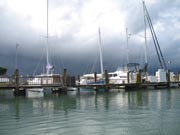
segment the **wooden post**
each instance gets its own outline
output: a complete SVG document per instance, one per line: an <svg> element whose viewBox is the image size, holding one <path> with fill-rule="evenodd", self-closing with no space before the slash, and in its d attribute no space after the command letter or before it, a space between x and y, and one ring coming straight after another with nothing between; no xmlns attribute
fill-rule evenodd
<svg viewBox="0 0 180 135"><path fill-rule="evenodd" d="M168 70L167 77L167 86L169 89L170 85L170 70Z"/></svg>
<svg viewBox="0 0 180 135"><path fill-rule="evenodd" d="M80 91L80 75L77 75L78 84L75 85L79 86L77 88L79 93Z"/></svg>
<svg viewBox="0 0 180 135"><path fill-rule="evenodd" d="M109 85L109 79L107 70L105 70L105 85L107 89Z"/></svg>
<svg viewBox="0 0 180 135"><path fill-rule="evenodd" d="M180 81L180 71L178 71L178 73L177 80Z"/></svg>
<svg viewBox="0 0 180 135"><path fill-rule="evenodd" d="M65 67L63 75L63 83L65 92L67 92L67 69Z"/></svg>
<svg viewBox="0 0 180 135"><path fill-rule="evenodd" d="M130 83L129 74L130 72L128 70L127 75L127 79L128 85Z"/></svg>
<svg viewBox="0 0 180 135"><path fill-rule="evenodd" d="M94 75L94 81L96 85L97 79L97 72L95 72Z"/></svg>
<svg viewBox="0 0 180 135"><path fill-rule="evenodd" d="M139 83L140 85L142 80L141 77L141 72L142 72L140 68L139 70Z"/></svg>
<svg viewBox="0 0 180 135"><path fill-rule="evenodd" d="M137 76L137 84L141 84L141 70L139 69Z"/></svg>
<svg viewBox="0 0 180 135"><path fill-rule="evenodd" d="M77 76L78 84L79 86L80 84L80 75Z"/></svg>
<svg viewBox="0 0 180 135"><path fill-rule="evenodd" d="M14 91L15 96L18 96L20 94L19 91L19 70L17 68L15 71L15 93Z"/></svg>

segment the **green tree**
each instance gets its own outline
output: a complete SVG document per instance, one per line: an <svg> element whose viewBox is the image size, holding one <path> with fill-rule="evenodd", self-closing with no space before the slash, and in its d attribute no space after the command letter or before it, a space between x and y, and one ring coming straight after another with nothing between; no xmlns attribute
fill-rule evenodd
<svg viewBox="0 0 180 135"><path fill-rule="evenodd" d="M0 75L2 75L6 74L7 70L6 68L2 67L0 67Z"/></svg>

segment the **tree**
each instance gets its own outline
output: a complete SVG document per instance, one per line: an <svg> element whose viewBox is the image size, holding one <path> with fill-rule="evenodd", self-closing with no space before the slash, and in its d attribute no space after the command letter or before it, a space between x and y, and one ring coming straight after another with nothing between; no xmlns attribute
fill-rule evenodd
<svg viewBox="0 0 180 135"><path fill-rule="evenodd" d="M6 68L2 67L0 67L0 75L2 75L6 74L7 70Z"/></svg>

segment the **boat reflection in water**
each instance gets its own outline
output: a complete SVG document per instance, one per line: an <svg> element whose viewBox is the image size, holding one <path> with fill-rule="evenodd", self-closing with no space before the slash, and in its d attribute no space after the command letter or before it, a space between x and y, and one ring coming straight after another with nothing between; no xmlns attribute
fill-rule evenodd
<svg viewBox="0 0 180 135"><path fill-rule="evenodd" d="M27 89L26 92L26 97L31 98L39 98L44 97L44 89L42 88L33 88L31 89Z"/></svg>

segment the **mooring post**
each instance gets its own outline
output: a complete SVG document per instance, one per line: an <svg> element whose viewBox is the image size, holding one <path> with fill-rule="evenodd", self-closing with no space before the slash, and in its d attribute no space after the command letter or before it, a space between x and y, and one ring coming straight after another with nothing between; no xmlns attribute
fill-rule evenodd
<svg viewBox="0 0 180 135"><path fill-rule="evenodd" d="M129 74L130 72L128 70L127 75L127 79L128 85L130 83Z"/></svg>
<svg viewBox="0 0 180 135"><path fill-rule="evenodd" d="M142 80L141 76L142 78L141 73L142 72L140 68L139 71L139 84L141 84Z"/></svg>
<svg viewBox="0 0 180 135"><path fill-rule="evenodd" d="M80 75L77 75L78 84L77 82L76 86L77 84L78 93L80 90Z"/></svg>
<svg viewBox="0 0 180 135"><path fill-rule="evenodd" d="M19 94L19 70L17 68L15 71L15 93L14 91L15 96L18 96Z"/></svg>
<svg viewBox="0 0 180 135"><path fill-rule="evenodd" d="M108 89L109 83L108 71L106 69L105 72L105 85L106 89Z"/></svg>
<svg viewBox="0 0 180 135"><path fill-rule="evenodd" d="M64 91L67 92L67 69L65 67L63 75L63 79Z"/></svg>
<svg viewBox="0 0 180 135"><path fill-rule="evenodd" d="M141 82L141 70L139 68L137 76L137 84L139 84L140 86Z"/></svg>
<svg viewBox="0 0 180 135"><path fill-rule="evenodd" d="M80 75L77 75L77 78L78 84L77 84L79 87L80 83Z"/></svg>
<svg viewBox="0 0 180 135"><path fill-rule="evenodd" d="M168 68L167 77L167 86L169 89L170 85L170 70Z"/></svg>
<svg viewBox="0 0 180 135"><path fill-rule="evenodd" d="M94 75L94 81L96 85L97 79L97 72L95 72Z"/></svg>
<svg viewBox="0 0 180 135"><path fill-rule="evenodd" d="M177 81L180 81L180 71L178 71Z"/></svg>

